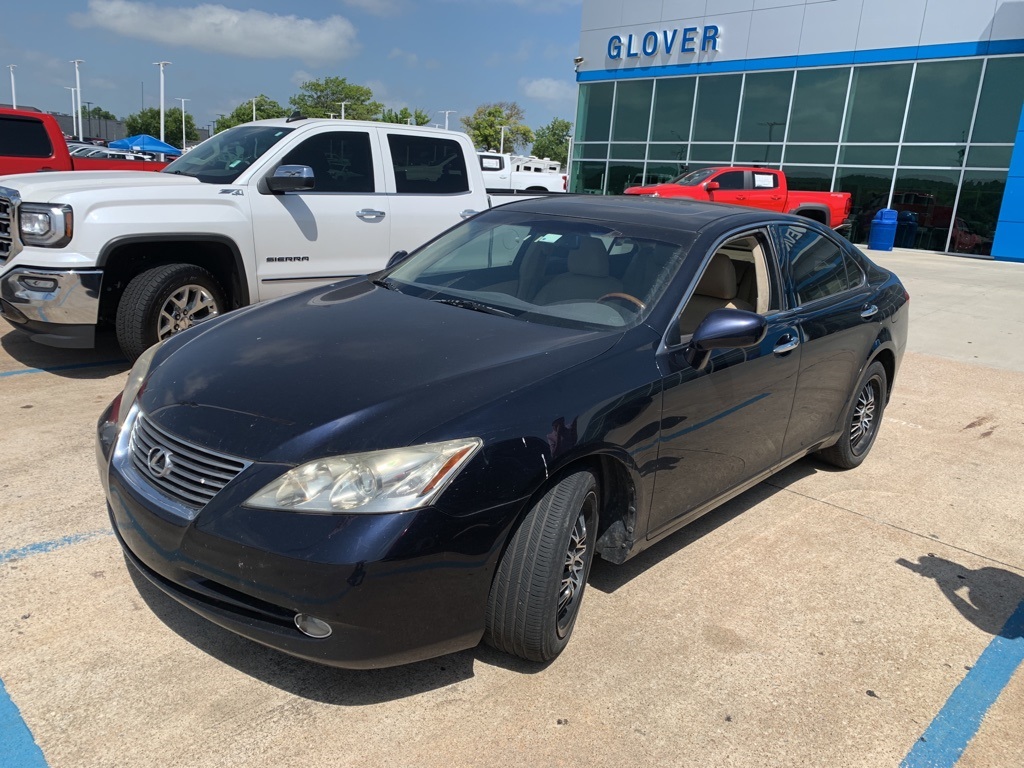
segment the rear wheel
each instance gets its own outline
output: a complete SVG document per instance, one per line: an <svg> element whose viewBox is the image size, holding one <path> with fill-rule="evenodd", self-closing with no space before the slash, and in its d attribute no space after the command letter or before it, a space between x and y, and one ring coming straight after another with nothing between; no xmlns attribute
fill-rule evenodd
<svg viewBox="0 0 1024 768"><path fill-rule="evenodd" d="M192 264L171 264L151 269L139 274L129 282L118 304L116 319L117 338L123 353L131 360L135 360L150 346L194 325L219 315L226 307L223 292L216 280L207 270Z"/></svg>
<svg viewBox="0 0 1024 768"><path fill-rule="evenodd" d="M880 362L874 361L865 371L847 407L843 435L835 445L818 452L822 459L840 468L849 469L860 465L866 457L876 438L887 398L887 382L885 369Z"/></svg>
<svg viewBox="0 0 1024 768"><path fill-rule="evenodd" d="M590 471L580 471L567 476L547 491L531 510L514 536L500 562L488 599L484 640L499 650L533 661L544 662L554 659L567 645L579 611L595 549L599 507L598 483Z"/></svg>

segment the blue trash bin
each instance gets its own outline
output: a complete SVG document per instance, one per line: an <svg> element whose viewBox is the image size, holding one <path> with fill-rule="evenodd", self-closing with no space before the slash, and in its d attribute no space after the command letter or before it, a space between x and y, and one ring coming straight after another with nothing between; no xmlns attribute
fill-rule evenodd
<svg viewBox="0 0 1024 768"><path fill-rule="evenodd" d="M918 218L916 213L911 211L900 211L898 215L897 233L894 244L896 247L907 248L914 248L916 243L916 237L918 229Z"/></svg>
<svg viewBox="0 0 1024 768"><path fill-rule="evenodd" d="M868 241L868 248L872 250L891 251L894 244L898 223L898 212L893 209L883 208L876 213L871 223Z"/></svg>

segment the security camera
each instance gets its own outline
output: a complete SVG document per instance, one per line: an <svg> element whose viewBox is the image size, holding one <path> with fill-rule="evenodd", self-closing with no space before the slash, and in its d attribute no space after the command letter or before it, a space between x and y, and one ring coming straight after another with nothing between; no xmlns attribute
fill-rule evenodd
<svg viewBox="0 0 1024 768"><path fill-rule="evenodd" d="M578 56L573 59L575 65L578 66L584 62L584 57L580 56Z"/></svg>

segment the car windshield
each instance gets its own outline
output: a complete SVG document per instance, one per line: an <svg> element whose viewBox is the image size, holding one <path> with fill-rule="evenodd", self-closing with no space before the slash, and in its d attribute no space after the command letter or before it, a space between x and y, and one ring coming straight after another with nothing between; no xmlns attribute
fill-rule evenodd
<svg viewBox="0 0 1024 768"><path fill-rule="evenodd" d="M430 300L519 320L573 328L619 330L641 323L660 299L693 242L693 234L605 222L500 209L492 209L441 235L377 281L379 285Z"/></svg>
<svg viewBox="0 0 1024 768"><path fill-rule="evenodd" d="M704 181L718 170L717 168L707 168L685 173L673 179L670 183L677 184L683 186L694 186L698 185Z"/></svg>
<svg viewBox="0 0 1024 768"><path fill-rule="evenodd" d="M284 127L260 125L242 125L217 134L183 155L166 167L161 172L192 176L206 183L232 183L263 154L294 129Z"/></svg>

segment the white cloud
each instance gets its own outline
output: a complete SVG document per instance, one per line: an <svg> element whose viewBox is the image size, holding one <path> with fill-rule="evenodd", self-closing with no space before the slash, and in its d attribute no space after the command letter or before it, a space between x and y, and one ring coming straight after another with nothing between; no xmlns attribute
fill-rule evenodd
<svg viewBox="0 0 1024 768"><path fill-rule="evenodd" d="M344 0L344 3L348 6L376 16L387 17L396 15L402 7L402 3L397 0Z"/></svg>
<svg viewBox="0 0 1024 768"><path fill-rule="evenodd" d="M167 45L186 46L205 51L254 58L297 58L312 65L354 56L358 50L355 27L346 18L339 16L316 19L277 15L255 10L242 11L215 4L204 4L191 7L168 8L131 0L89 0L87 12L72 15L71 21L78 27L100 27L127 37L148 40Z"/></svg>
<svg viewBox="0 0 1024 768"><path fill-rule="evenodd" d="M392 49L388 57L390 59L400 59L404 61L408 67L413 68L417 66L418 62L418 57L415 53L403 50L397 47Z"/></svg>
<svg viewBox="0 0 1024 768"><path fill-rule="evenodd" d="M295 71L290 78L291 83L298 88L301 88L303 83L315 80L315 76L308 72L300 69Z"/></svg>
<svg viewBox="0 0 1024 768"><path fill-rule="evenodd" d="M525 96L545 102L553 106L574 102L576 97L576 86L570 82L548 78L541 78L532 80L523 79L519 81L519 86Z"/></svg>

